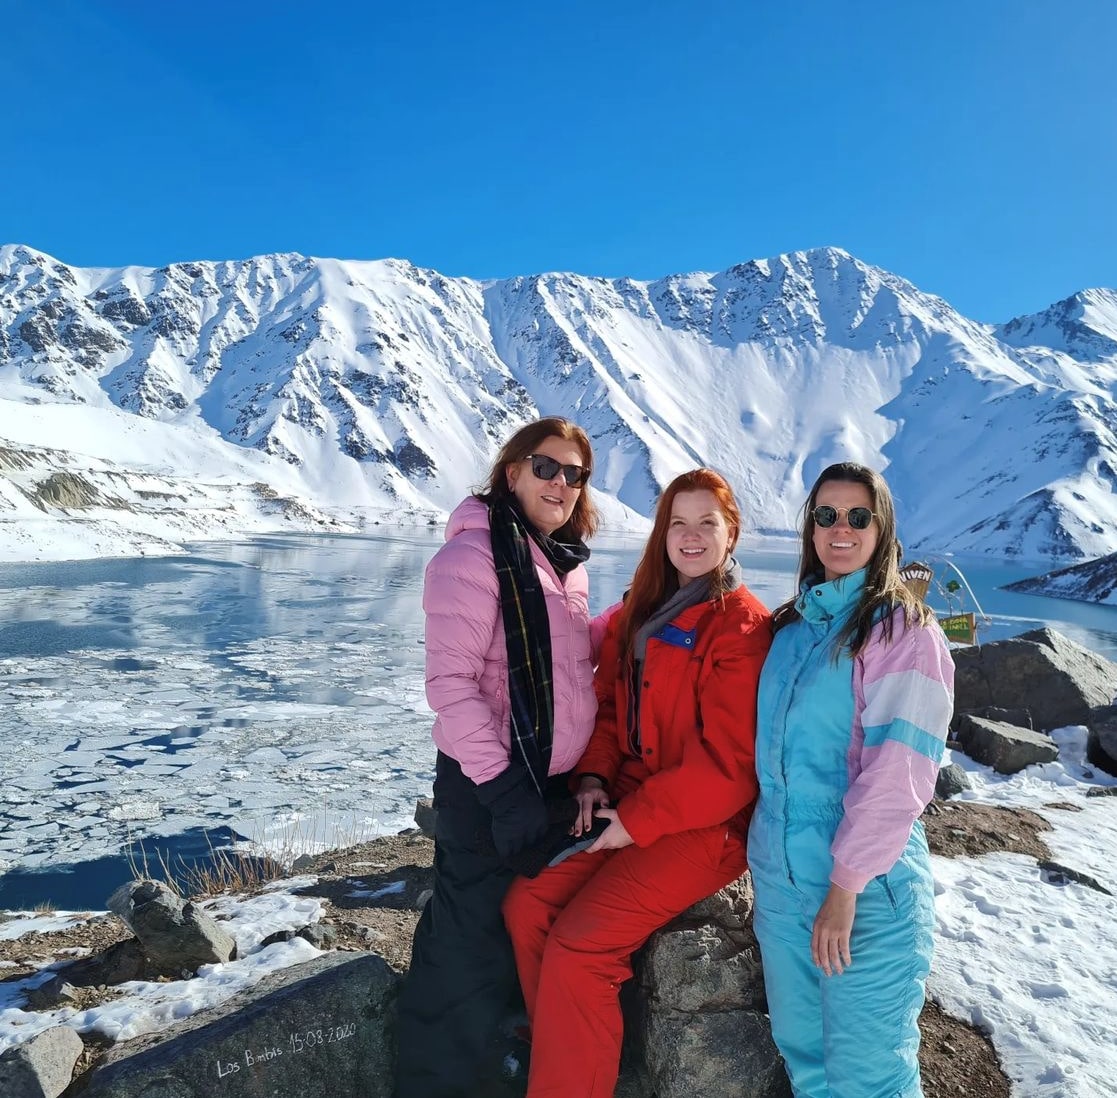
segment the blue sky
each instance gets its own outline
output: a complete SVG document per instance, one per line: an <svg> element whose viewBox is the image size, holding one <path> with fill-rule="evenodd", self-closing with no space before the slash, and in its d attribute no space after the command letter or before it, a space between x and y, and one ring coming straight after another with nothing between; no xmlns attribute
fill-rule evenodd
<svg viewBox="0 0 1117 1098"><path fill-rule="evenodd" d="M582 0L553 4L427 0L412 4L249 2L154 4L137 0L0 0L0 58L7 84L0 143L0 242L30 244L75 265L101 266L231 258L281 251L351 258L403 257L449 274L488 278L555 270L645 279L833 244L900 274L982 321L1006 320L1091 285L1117 286L1117 2L1027 0L808 0L781 4Z"/></svg>

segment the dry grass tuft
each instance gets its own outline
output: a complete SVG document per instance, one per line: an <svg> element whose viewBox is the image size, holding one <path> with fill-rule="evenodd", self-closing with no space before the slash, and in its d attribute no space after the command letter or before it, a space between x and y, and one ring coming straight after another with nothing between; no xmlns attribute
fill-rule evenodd
<svg viewBox="0 0 1117 1098"><path fill-rule="evenodd" d="M328 841L316 825L298 826L285 832L278 846L273 838L266 841L258 838L241 846L215 846L210 833L206 833L208 856L203 862L188 862L184 859L168 860L165 851L157 851L154 868L141 839L130 841L127 846L129 866L134 880L160 880L183 899L203 899L225 894L257 892L267 885L292 875L295 862L299 857L331 849L349 849L369 840L369 825L355 820L345 825L335 825Z"/></svg>

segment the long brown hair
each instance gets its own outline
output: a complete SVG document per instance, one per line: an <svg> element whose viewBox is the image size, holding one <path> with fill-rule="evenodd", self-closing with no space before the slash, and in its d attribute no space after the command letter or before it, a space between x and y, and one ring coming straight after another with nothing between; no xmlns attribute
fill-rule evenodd
<svg viewBox="0 0 1117 1098"><path fill-rule="evenodd" d="M933 613L905 584L898 573L902 547L897 537L895 508L891 492L883 477L873 469L857 463L843 462L830 465L817 478L803 507L800 563L798 581L800 587L808 580L816 581L825 571L814 545L815 526L813 516L817 495L823 484L834 482L861 484L868 490L878 532L876 547L868 562L866 578L859 604L837 637L835 658L845 649L854 656L865 646L874 625L884 611L883 626L886 637L891 639L893 610L902 606L907 623L925 625L933 619ZM801 617L796 608L797 596L777 608L773 615L773 630L777 630Z"/></svg>
<svg viewBox="0 0 1117 1098"><path fill-rule="evenodd" d="M532 454L546 438L555 437L575 444L581 452L583 467L593 470L593 455L591 443L583 429L563 417L545 417L532 422L519 429L501 448L485 482L475 494L477 498L487 503L500 499L511 499L514 495L508 484L507 469ZM591 499L588 482L580 490L570 519L551 535L553 539L562 542L582 541L592 536L598 526L598 512Z"/></svg>
<svg viewBox="0 0 1117 1098"><path fill-rule="evenodd" d="M663 602L679 589L677 573L667 555L666 542L674 501L680 493L701 490L712 492L727 523L732 529L726 561L718 565L711 577L711 597L718 598L728 593L728 561L740 535L741 521L740 511L730 486L722 476L713 470L702 468L678 475L659 496L652 528L618 621L619 654L623 665L632 648L637 631Z"/></svg>

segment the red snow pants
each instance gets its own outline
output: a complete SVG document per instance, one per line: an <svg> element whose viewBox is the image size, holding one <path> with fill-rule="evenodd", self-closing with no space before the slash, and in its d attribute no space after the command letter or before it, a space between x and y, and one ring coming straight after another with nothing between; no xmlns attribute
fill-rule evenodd
<svg viewBox="0 0 1117 1098"><path fill-rule="evenodd" d="M623 1026L619 998L619 986L632 975L631 956L653 933L683 911L738 878L746 868L744 839L723 825L664 836L647 847L630 846L619 850L576 854L532 879L517 877L506 896L503 907L533 1034L527 1098L612 1098L619 1071Z"/></svg>

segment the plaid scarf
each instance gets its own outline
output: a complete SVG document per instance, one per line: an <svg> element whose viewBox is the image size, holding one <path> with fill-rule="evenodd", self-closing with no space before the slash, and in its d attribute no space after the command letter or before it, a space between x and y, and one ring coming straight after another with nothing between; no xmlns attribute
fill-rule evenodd
<svg viewBox="0 0 1117 1098"><path fill-rule="evenodd" d="M531 555L530 541L534 541L560 576L566 575L591 555L584 542L560 543L538 532L525 518L513 500L495 499L489 503L489 520L492 552L498 581L507 652L511 719L510 728L513 758L520 755L541 797L547 782L552 749L554 716L551 633L544 592Z"/></svg>

